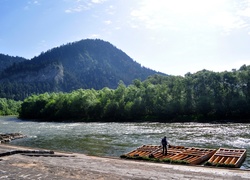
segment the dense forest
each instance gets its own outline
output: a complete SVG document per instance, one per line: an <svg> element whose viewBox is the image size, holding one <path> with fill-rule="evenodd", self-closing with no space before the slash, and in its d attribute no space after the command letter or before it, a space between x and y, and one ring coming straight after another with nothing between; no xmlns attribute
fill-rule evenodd
<svg viewBox="0 0 250 180"><path fill-rule="evenodd" d="M22 102L20 101L16 101L9 99L4 98L0 98L0 114L1 116L8 115L17 115L19 112L21 105Z"/></svg>
<svg viewBox="0 0 250 180"><path fill-rule="evenodd" d="M2 71L6 68L13 65L18 63L21 62L26 61L27 59L20 57L14 56L16 57L12 56L6 55L0 53L0 72Z"/></svg>
<svg viewBox="0 0 250 180"><path fill-rule="evenodd" d="M231 120L235 121L250 122L250 66L243 65L239 70L226 71L218 73L206 70L203 70L193 74L187 73L185 77L179 76L167 76L155 75L151 76L144 81L135 79L132 84L127 86L121 81L116 89L104 88L100 90L88 89L81 89L75 90L69 93L46 93L38 95L33 95L25 99L21 106L20 114L20 118L31 119L41 119L51 121L62 121L66 120L87 122L85 121L115 121L119 122L132 121L159 121L163 122L184 121L203 121L207 122L218 121L227 121Z"/></svg>
<svg viewBox="0 0 250 180"><path fill-rule="evenodd" d="M0 64L2 65L0 69L0 97L17 100L21 100L33 94L39 94L47 92L70 92L77 89L89 89L93 88L97 90L106 87L114 89L121 79L127 86L135 79L145 80L149 76L155 74L163 74L142 66L131 58L125 53L108 42L97 39L87 39L76 42L66 44L41 53L40 55L29 60L25 60L24 58L12 57L5 55L0 55Z"/></svg>

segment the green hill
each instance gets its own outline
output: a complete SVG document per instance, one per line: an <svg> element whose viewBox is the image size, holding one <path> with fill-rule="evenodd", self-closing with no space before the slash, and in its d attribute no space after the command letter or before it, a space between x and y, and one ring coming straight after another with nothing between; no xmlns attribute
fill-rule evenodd
<svg viewBox="0 0 250 180"><path fill-rule="evenodd" d="M142 66L129 57L128 55L111 44L102 40L95 40L87 39L57 47L42 53L39 56L35 57L28 61L21 61L3 69L0 75L0 90L1 88L0 97L4 97L19 100L24 98L32 94L35 94L47 92L69 92L73 90L81 88L86 89L94 88L95 89L101 89L105 87L116 88L120 80L124 82L127 85L131 83L135 79L145 80L149 76L155 74L163 74Z"/></svg>
<svg viewBox="0 0 250 180"><path fill-rule="evenodd" d="M0 72L4 70L6 68L16 63L17 63L27 60L27 59L20 57L15 57L7 55L1 54L0 55Z"/></svg>

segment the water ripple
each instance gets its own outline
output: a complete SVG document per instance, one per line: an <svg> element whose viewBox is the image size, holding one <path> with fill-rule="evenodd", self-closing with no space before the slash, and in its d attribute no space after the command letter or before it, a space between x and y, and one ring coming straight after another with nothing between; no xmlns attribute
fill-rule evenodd
<svg viewBox="0 0 250 180"><path fill-rule="evenodd" d="M0 133L6 133L19 132L28 136L27 138L16 140L11 142L12 144L26 146L76 152L99 156L119 156L136 148L144 144L149 144L160 145L161 138L166 135L170 144L192 147L217 148L221 147L230 148L243 148L247 149L247 158L242 167L240 167L250 169L250 124L230 123L226 124L178 123L165 124L161 123L51 123L41 122L21 121L15 117L10 116L8 117L0 117Z"/></svg>

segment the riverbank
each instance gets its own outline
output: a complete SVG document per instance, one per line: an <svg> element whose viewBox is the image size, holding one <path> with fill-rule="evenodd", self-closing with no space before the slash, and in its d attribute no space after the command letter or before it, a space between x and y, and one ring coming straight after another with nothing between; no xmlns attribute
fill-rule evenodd
<svg viewBox="0 0 250 180"><path fill-rule="evenodd" d="M164 164L148 162L125 160L118 158L100 157L88 156L83 154L75 153L55 152L54 155L48 156L49 155L16 154L0 157L0 179L58 179L62 180L77 179L98 179L102 180L135 179L197 179L225 179L230 180L239 179L249 179L250 175L250 171L248 170L231 169L196 166L175 165L169 164ZM0 153L19 150L35 150L31 148L0 144Z"/></svg>

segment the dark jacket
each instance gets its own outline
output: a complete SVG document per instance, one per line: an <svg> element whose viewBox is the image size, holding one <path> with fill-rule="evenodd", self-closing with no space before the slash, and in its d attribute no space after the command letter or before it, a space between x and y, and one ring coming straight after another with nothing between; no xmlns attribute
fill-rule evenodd
<svg viewBox="0 0 250 180"><path fill-rule="evenodd" d="M164 137L161 142L163 146L167 146L167 139Z"/></svg>

